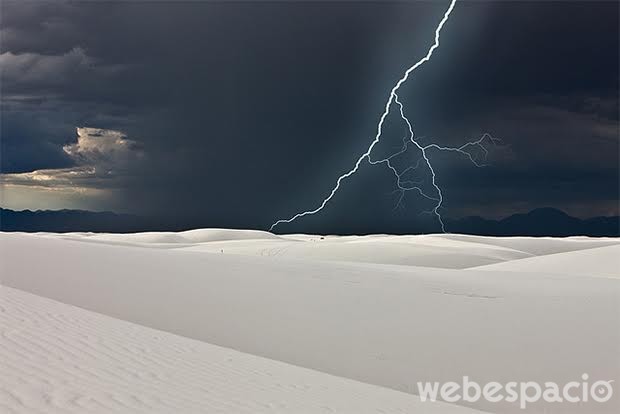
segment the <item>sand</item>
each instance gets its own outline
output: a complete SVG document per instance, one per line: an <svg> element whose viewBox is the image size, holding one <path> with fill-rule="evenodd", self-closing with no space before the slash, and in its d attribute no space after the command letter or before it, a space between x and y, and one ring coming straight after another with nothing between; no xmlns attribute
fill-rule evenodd
<svg viewBox="0 0 620 414"><path fill-rule="evenodd" d="M357 381L413 398L410 412L432 412L433 404L416 405L416 381L459 381L464 374L478 381L574 381L587 371L591 378L620 381L620 239L565 238L491 238L455 235L331 237L296 235L278 236L263 232L205 229L193 232L122 235L73 234L0 234L1 284L139 325L178 335L206 346L219 346L312 371L316 375ZM580 413L618 412L620 405L617 394L609 403L530 405L525 412ZM523 412L514 404L481 401L467 405L484 411L504 413ZM351 412L343 405L353 397L344 396L331 404L337 412ZM394 412L377 397L376 401L359 405ZM251 405L257 397L237 390L237 399ZM309 412L318 412L315 395L304 400ZM209 352L204 352L205 364L209 364ZM288 383L286 375L276 381Z"/></svg>

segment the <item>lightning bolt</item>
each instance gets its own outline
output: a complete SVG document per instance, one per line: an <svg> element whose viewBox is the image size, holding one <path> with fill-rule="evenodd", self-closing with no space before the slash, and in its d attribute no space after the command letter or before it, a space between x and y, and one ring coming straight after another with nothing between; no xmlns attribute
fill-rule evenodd
<svg viewBox="0 0 620 414"><path fill-rule="evenodd" d="M447 21L455 6L457 0L451 0L450 4L435 30L434 42L428 50L426 55L405 71L403 75L392 88L383 112L378 123L375 137L367 149L357 160L353 168L339 177L329 195L314 209L298 213L287 219L279 219L271 225L270 231L280 224L290 223L300 218L320 212L331 200L340 188L342 182L357 172L362 162L367 161L372 165L385 164L393 173L396 179L396 184L401 194L398 204L400 204L406 191L416 190L423 197L436 202L431 212L436 216L443 232L445 232L445 226L439 210L443 202L443 195L441 189L437 183L436 174L427 153L431 149L456 152L464 155L477 166L484 166L478 163L468 148L473 147L480 148L486 156L488 152L483 144L487 140L495 144L497 139L486 133L477 141L468 142L459 147L447 147L434 144L420 145L415 138L412 125L404 113L404 108L397 94L398 89L409 79L412 72L430 60L434 52L440 46L440 32ZM394 103L398 106L400 116L407 126L409 135L403 139L403 146L401 150L384 159L374 161L369 157L375 146L380 142L385 121ZM427 194L420 187L421 182L403 180L403 176L407 173L418 168L422 160L431 173L431 183L437 194L435 197ZM405 153L408 149L411 142L421 153L421 157L414 166L409 167L401 172L393 165L392 160L396 157Z"/></svg>

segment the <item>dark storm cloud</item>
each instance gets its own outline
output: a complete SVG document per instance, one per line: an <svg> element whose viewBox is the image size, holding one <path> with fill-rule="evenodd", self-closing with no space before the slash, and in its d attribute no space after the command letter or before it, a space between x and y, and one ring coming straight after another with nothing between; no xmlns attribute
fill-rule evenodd
<svg viewBox="0 0 620 414"><path fill-rule="evenodd" d="M274 219L314 206L327 194L337 176L348 169L370 141L389 90L404 68L424 55L447 2L266 2L2 2L2 172L9 173L77 166L62 148L75 142L75 126L86 126L120 131L139 140L147 157L139 170L125 177L117 202L127 210L143 213L181 216L196 225L265 227ZM459 2L443 33L441 49L401 92L418 134L450 145L489 131L511 146L491 154L492 166L478 171L462 160L437 156L437 165L445 167L439 177L446 186L446 213L490 215L552 204L593 216L618 201L618 3L612 2ZM364 167L357 179L349 181L324 216L311 219L308 224L334 223L345 214L354 222L373 221L386 228L417 215L426 204L412 196L405 200L411 211L394 211L393 181L380 167ZM400 135L389 138L378 151L386 151L399 143Z"/></svg>

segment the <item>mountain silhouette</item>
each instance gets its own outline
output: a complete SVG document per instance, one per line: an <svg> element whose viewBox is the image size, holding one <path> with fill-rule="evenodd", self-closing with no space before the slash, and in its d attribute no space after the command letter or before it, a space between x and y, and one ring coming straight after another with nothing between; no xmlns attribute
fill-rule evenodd
<svg viewBox="0 0 620 414"><path fill-rule="evenodd" d="M17 211L0 208L0 230L7 232L17 231L26 232L135 232L148 230L149 226L145 220L137 216L107 212L96 212L80 210L38 210L34 211L28 210Z"/></svg>
<svg viewBox="0 0 620 414"><path fill-rule="evenodd" d="M616 237L620 236L620 217L616 216L608 217L596 217L588 219L581 219L573 217L560 210L552 208L539 208L526 213L515 214L499 220L492 220L479 217L467 217L449 221L448 228L451 232L495 236L554 236L558 237L569 236L605 236Z"/></svg>
<svg viewBox="0 0 620 414"><path fill-rule="evenodd" d="M477 235L500 236L599 236L620 237L620 217L616 216L581 219L573 217L560 210L552 208L539 208L526 213L515 214L499 220L488 219L476 216L446 220L446 227L449 232ZM0 231L10 232L14 231L31 232L113 232L117 233L147 231L176 231L194 228L190 224L126 214L119 214L111 212L96 212L80 210L42 210L32 211L28 210L18 211L0 208Z"/></svg>

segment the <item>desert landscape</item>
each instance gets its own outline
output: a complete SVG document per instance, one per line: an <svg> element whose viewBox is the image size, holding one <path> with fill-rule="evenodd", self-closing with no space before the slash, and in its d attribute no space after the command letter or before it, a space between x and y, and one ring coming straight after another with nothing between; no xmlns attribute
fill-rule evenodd
<svg viewBox="0 0 620 414"><path fill-rule="evenodd" d="M2 338L0 351L2 368L0 404L6 412L185 412L272 412L303 413L326 412L362 413L369 412L437 413L466 412L618 412L618 395L606 403L555 404L535 403L523 410L507 401L452 404L419 400L417 381L456 381L465 375L478 381L571 381L586 373L593 378L620 381L620 241L616 238L568 238L484 237L447 234L410 236L345 236L279 235L261 231L214 229L202 229L184 232L119 234L79 233L0 233Z"/></svg>
<svg viewBox="0 0 620 414"><path fill-rule="evenodd" d="M319 414L476 414L620 414L620 1L300 0L113 0L0 1L0 414Z"/></svg>

